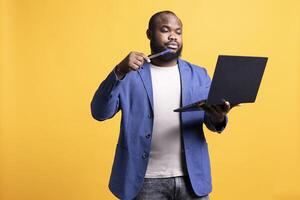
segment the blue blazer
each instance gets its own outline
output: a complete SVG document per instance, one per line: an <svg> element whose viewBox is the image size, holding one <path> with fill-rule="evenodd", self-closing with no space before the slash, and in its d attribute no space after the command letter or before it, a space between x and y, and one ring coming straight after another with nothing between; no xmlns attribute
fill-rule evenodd
<svg viewBox="0 0 300 200"><path fill-rule="evenodd" d="M101 84L95 94L91 103L91 108L92 116L97 120L101 121L111 118L120 110L122 111L120 134L116 148L115 156L110 179L109 187L113 194L121 199L128 200L133 199L138 193L142 185L147 167L148 160L151 144L151 137L153 126L153 98L150 67L150 63L146 63L137 71L133 71L127 74L122 80L118 80L113 70ZM196 111L194 112L185 112L181 113L181 130L183 141L183 149L187 171L194 191L197 195L202 196L206 195L212 191L211 179L210 164L208 149L203 130L203 122L210 130L220 132L224 129L227 122L220 126L214 125L203 111ZM211 81L205 69L192 64L184 60L178 59L181 82L181 105L186 105L202 99L206 99L209 91Z"/></svg>

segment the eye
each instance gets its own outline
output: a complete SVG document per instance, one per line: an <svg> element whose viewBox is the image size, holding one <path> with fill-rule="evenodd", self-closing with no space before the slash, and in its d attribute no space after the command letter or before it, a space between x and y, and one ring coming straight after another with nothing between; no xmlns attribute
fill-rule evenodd
<svg viewBox="0 0 300 200"><path fill-rule="evenodd" d="M164 27L162 27L161 30L161 32L168 32L168 28Z"/></svg>
<svg viewBox="0 0 300 200"><path fill-rule="evenodd" d="M177 31L176 29L176 34L181 35L182 33L182 32L179 28Z"/></svg>

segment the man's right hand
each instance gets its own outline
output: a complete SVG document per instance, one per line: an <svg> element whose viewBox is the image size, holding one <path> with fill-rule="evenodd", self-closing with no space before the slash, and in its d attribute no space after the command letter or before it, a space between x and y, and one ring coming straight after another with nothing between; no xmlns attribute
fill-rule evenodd
<svg viewBox="0 0 300 200"><path fill-rule="evenodd" d="M130 52L116 67L116 72L119 78L123 78L127 73L133 70L134 71L138 70L144 63L144 61L150 62L150 60L145 54L138 52Z"/></svg>

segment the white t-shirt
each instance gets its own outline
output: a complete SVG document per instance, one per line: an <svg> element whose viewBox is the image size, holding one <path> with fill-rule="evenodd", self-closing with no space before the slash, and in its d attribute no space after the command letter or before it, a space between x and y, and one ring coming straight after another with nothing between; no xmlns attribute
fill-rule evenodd
<svg viewBox="0 0 300 200"><path fill-rule="evenodd" d="M178 112L173 112L174 109L180 107L181 89L179 70L178 65L167 67L162 67L151 65L151 73L153 93L154 111L154 119L152 139L151 144L151 148L148 165L145 178L162 178L180 176L184 175L182 163L181 143L180 122L180 117Z"/></svg>

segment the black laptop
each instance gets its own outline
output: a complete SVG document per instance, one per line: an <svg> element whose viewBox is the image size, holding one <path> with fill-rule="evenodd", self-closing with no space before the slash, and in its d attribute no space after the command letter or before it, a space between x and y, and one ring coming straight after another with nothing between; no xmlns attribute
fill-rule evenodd
<svg viewBox="0 0 300 200"><path fill-rule="evenodd" d="M234 105L242 103L251 103L255 102L258 91L263 75L268 58L266 57L240 56L219 55L216 66L211 85L207 99L203 99L188 105L184 105L184 106L174 110L174 112L178 112L193 111L201 110L201 105L205 104L212 105L218 105L222 104L224 100L229 101L231 105Z"/></svg>

